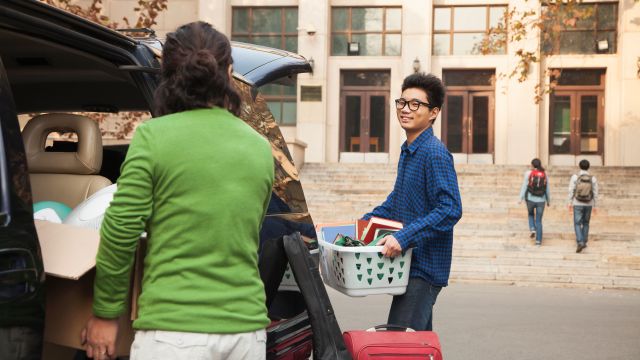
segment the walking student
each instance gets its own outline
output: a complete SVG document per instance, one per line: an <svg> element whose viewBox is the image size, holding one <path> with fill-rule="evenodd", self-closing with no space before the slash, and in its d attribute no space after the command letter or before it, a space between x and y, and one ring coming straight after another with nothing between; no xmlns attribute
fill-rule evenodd
<svg viewBox="0 0 640 360"><path fill-rule="evenodd" d="M596 178L588 173L590 164L588 160L584 159L579 162L580 172L571 176L569 187L569 212L573 211L573 215L577 246L576 252L580 253L583 249L587 247L590 219L592 211L596 213L596 199L598 195L598 184Z"/></svg>
<svg viewBox="0 0 640 360"><path fill-rule="evenodd" d="M268 322L264 288L258 272L258 252L259 232L268 204L274 179L273 159L269 142L239 118L241 100L232 83L232 62L230 41L206 22L194 22L180 27L174 32L167 35L162 57L161 80L155 95L157 111L161 116L139 126L130 145L118 184L118 189L102 223L100 244L97 259L92 316L82 334L88 356L99 360L113 358L118 317L125 313L132 265L139 235L146 230L149 235L145 259L141 294L138 300L138 317L133 324L136 331L130 359L266 359L266 327Z"/></svg>
<svg viewBox="0 0 640 360"><path fill-rule="evenodd" d="M362 217L367 220L375 216L403 222L403 229L382 239L378 244L384 246L382 253L388 257L396 257L404 250L413 247L409 282L405 294L394 296L388 318L388 323L412 328L416 330L432 330L433 307L442 288L448 284L452 255L453 228L462 216L462 207L457 178L452 156L442 142L434 136L432 126L442 107L445 91L441 80L433 75L413 74L404 79L401 97L395 100L397 117L400 125L406 133L407 140L401 147L397 178L393 190L382 204Z"/></svg>
<svg viewBox="0 0 640 360"><path fill-rule="evenodd" d="M543 230L542 221L545 205L550 206L550 190L549 179L539 159L536 158L531 161L531 169L525 172L523 181L520 192L520 203L525 199L527 208L529 229L531 238L535 238L535 242L536 246L540 246L542 242Z"/></svg>

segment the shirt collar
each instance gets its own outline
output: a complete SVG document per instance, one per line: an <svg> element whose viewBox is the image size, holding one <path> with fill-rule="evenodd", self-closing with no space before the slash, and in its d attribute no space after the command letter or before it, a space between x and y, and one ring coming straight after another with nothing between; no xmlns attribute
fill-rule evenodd
<svg viewBox="0 0 640 360"><path fill-rule="evenodd" d="M430 127L422 132L411 144L407 144L407 140L402 144L401 149L404 152L408 152L413 155L421 145L427 142L429 138L433 137L433 129L431 125Z"/></svg>
<svg viewBox="0 0 640 360"><path fill-rule="evenodd" d="M579 175L588 174L588 171L580 169L582 170L579 171Z"/></svg>

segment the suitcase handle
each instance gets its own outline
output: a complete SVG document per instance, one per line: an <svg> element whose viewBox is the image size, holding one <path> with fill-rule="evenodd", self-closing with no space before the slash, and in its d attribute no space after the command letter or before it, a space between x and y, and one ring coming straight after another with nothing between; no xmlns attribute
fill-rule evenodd
<svg viewBox="0 0 640 360"><path fill-rule="evenodd" d="M390 324L382 324L384 325L379 325L368 329L365 331L370 332L375 332L382 329L389 330L401 331L410 332L415 332L415 330L411 328L403 326Z"/></svg>

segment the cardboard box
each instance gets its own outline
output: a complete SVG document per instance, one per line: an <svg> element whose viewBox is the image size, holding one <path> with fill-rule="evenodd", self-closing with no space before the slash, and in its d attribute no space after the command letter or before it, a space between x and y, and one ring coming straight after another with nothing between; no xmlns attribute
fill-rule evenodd
<svg viewBox="0 0 640 360"><path fill-rule="evenodd" d="M82 349L80 334L92 312L93 283L95 274L96 257L100 239L98 231L69 225L36 220L35 223L41 247L45 271L47 275L46 284L46 309L44 342L75 349ZM124 356L129 354L130 348L134 335L132 327L132 320L135 313L135 304L132 303L133 312L129 311L119 319L119 330L116 347L117 355ZM134 280L130 293L138 294L141 263L136 261ZM45 346L44 358L54 358L52 354L47 355L47 350L51 346Z"/></svg>

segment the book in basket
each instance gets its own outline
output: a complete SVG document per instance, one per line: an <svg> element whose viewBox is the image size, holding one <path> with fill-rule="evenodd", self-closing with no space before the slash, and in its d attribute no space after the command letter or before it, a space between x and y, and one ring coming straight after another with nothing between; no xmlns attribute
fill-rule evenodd
<svg viewBox="0 0 640 360"><path fill-rule="evenodd" d="M403 228L403 224L400 222L392 220L376 217L375 216L370 218L366 227L365 227L359 240L363 241L366 244L368 244L375 239L375 231L382 228L387 229L394 229L398 230Z"/></svg>
<svg viewBox="0 0 640 360"><path fill-rule="evenodd" d="M383 246L370 246L348 247L335 245L331 242L337 229L329 229L325 232L321 226L318 230L320 257L320 268L323 281L329 286L340 292L350 296L363 296L377 294L385 294L398 295L404 293L408 284L412 252L411 248L403 252L399 256L392 258L384 257L381 252ZM385 232L381 230L377 232L379 236Z"/></svg>

